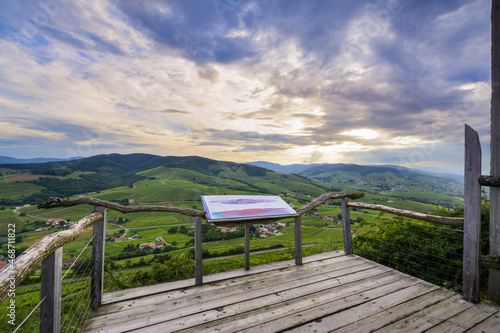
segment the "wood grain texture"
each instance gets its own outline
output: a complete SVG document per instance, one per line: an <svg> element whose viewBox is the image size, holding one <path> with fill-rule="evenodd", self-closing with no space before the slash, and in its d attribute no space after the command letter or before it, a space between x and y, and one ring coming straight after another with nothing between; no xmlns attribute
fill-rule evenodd
<svg viewBox="0 0 500 333"><path fill-rule="evenodd" d="M491 97L490 160L490 175L494 177L500 177L500 0L492 0L491 15L491 84L492 88ZM490 255L500 256L500 187L490 187ZM488 291L488 299L492 300L498 304L500 303L500 269L489 268Z"/></svg>
<svg viewBox="0 0 500 333"><path fill-rule="evenodd" d="M341 199L342 220L343 222L344 248L344 250L347 255L353 254L352 239L351 230L351 226L350 213L348 205L349 201L349 198L345 197Z"/></svg>
<svg viewBox="0 0 500 333"><path fill-rule="evenodd" d="M295 264L298 265L302 265L302 221L301 216L299 216L294 219L294 226L295 248Z"/></svg>
<svg viewBox="0 0 500 333"><path fill-rule="evenodd" d="M245 226L245 262L244 266L245 270L249 270L250 268L250 226L246 225L248 226Z"/></svg>
<svg viewBox="0 0 500 333"><path fill-rule="evenodd" d="M41 290L40 297L42 301L40 307L40 333L59 333L61 328L61 298L62 276L62 247L59 247L46 258L42 261L41 284Z"/></svg>
<svg viewBox="0 0 500 333"><path fill-rule="evenodd" d="M194 237L195 241L195 284L200 286L203 282L203 278L202 257L202 220L200 216L195 217L195 221L194 225L195 233Z"/></svg>
<svg viewBox="0 0 500 333"><path fill-rule="evenodd" d="M426 214L411 211L400 209L390 207L381 205L364 203L360 202L349 202L347 205L351 207L355 207L376 210L389 213L400 216L411 218L434 223L443 225L454 226L463 226L463 218L458 218L444 217Z"/></svg>
<svg viewBox="0 0 500 333"><path fill-rule="evenodd" d="M106 208L99 206L94 206L95 212L100 214L104 217L93 224L92 260L93 270L92 269L91 288L92 299L91 302L91 308L95 309L101 305L104 286L104 275L105 253L106 223Z"/></svg>
<svg viewBox="0 0 500 333"><path fill-rule="evenodd" d="M333 192L329 193L326 193L313 200L308 204L296 210L297 213L302 215L303 214L319 206L325 202L326 201L332 199L340 199L346 197L347 197L351 199L358 199L364 196L364 193L360 192L353 193L345 192Z"/></svg>
<svg viewBox="0 0 500 333"><path fill-rule="evenodd" d="M234 278L218 280L198 286L185 287L150 295L145 293L138 297L102 306L90 316L84 332L179 332L188 333L211 332L331 332L398 332L420 332L425 329L434 332L463 332L469 329L474 332L475 327L488 328L487 332L495 332L492 328L500 327L500 321L497 310L482 304L476 305L462 300L460 295L357 256L346 256L337 251L329 253L333 257L317 256L312 261L305 257L303 265L295 266L293 260L273 264L273 269L256 274L244 275Z"/></svg>
<svg viewBox="0 0 500 333"><path fill-rule="evenodd" d="M124 206L116 203L98 199L85 197L67 200L55 197L49 197L45 202L38 205L38 209L46 209L58 207L68 207L85 204L96 206L100 206L118 211L122 213L143 212L150 212L154 211L159 212L169 212L178 213L189 216L197 216L205 218L205 212L194 209L172 206Z"/></svg>
<svg viewBox="0 0 500 333"><path fill-rule="evenodd" d="M496 187L500 187L500 177L489 176L481 175L479 178L479 184L483 186Z"/></svg>
<svg viewBox="0 0 500 333"><path fill-rule="evenodd" d="M480 258L480 264L489 268L493 268L500 269L500 258L499 256L491 255L482 255Z"/></svg>
<svg viewBox="0 0 500 333"><path fill-rule="evenodd" d="M473 302L479 302L479 265L481 238L481 186L479 183L479 177L481 174L481 148L478 133L469 126L465 124L465 147L464 178L464 236L463 259L463 293L464 299Z"/></svg>

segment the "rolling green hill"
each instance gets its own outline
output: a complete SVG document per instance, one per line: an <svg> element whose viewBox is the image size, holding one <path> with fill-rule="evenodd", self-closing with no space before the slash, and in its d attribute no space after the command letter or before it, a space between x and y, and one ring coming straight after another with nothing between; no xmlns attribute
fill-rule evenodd
<svg viewBox="0 0 500 333"><path fill-rule="evenodd" d="M253 162L248 164L263 167L280 172L293 173L304 176L310 179L330 185L338 191L361 191L367 193L362 201L369 202L383 201L385 205L406 209L423 211L415 207L417 203L436 205L451 208L463 205L463 177L453 174L436 174L419 170L390 165L381 166L377 165L372 166L351 164L315 164L309 165L299 164L284 166L277 164L265 162Z"/></svg>
<svg viewBox="0 0 500 333"><path fill-rule="evenodd" d="M339 190L354 191L362 191L374 195L393 198L386 200L391 201L399 199L442 206L451 208L463 205L463 183L455 178L426 174L415 172L409 169L378 166L366 166L351 164L349 165L321 165L312 167L298 172L299 174L311 179L328 184Z"/></svg>
<svg viewBox="0 0 500 333"><path fill-rule="evenodd" d="M448 207L462 206L463 185L458 179L417 172L409 169L392 166L365 166L353 164L335 164L297 165L290 170L297 174L285 174L276 172L254 165L214 160L195 156L178 157L174 156L160 156L148 154L109 154L69 161L31 164L1 164L0 168L5 176L0 181L0 205L36 204L51 196L69 197L89 193L102 199L123 202L137 202L199 201L200 194L248 193L274 194L287 193L302 195L318 196L328 191L362 191L366 193L365 199L369 202L377 202L400 208L427 211L436 205ZM7 182L5 175L28 175L26 174L49 175L53 177L16 182ZM275 168L275 164L262 164Z"/></svg>
<svg viewBox="0 0 500 333"><path fill-rule="evenodd" d="M169 156L165 157L145 154L131 154L127 155L111 154L109 155L100 155L73 161L33 164L5 164L0 166L4 170L10 170L12 174L23 174L48 175L53 176L32 180L21 181L17 183L7 183L5 179L0 180L0 205L36 204L51 196L67 197L89 193L113 190L109 193L98 195L109 200L131 200L152 202L178 200L199 200L200 193L223 193L228 190L249 193L278 194L290 192L317 196L327 191L331 187L296 175L281 174L259 167L231 162L218 161L194 156L182 157ZM136 191L132 194L127 192L128 188L132 189L135 183L145 184L149 187ZM170 177L165 185L165 177Z"/></svg>

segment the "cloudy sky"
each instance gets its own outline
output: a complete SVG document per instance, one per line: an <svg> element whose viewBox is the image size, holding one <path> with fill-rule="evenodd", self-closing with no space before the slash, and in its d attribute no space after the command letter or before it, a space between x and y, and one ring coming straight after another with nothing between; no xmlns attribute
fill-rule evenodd
<svg viewBox="0 0 500 333"><path fill-rule="evenodd" d="M239 162L263 160L284 164L316 162L461 167L463 163L463 135L465 122L476 129L481 136L485 158L489 157L490 69L490 0L399 0L378 1L358 0L290 0L286 1L220 0L137 1L1 0L0 8L0 155L20 158L90 156L103 153L151 153L161 155L194 155Z"/></svg>

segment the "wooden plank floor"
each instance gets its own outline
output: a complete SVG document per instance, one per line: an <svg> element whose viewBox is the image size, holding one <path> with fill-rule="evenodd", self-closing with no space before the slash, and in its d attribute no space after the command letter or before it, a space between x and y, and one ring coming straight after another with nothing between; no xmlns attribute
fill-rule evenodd
<svg viewBox="0 0 500 333"><path fill-rule="evenodd" d="M475 305L462 300L460 295L357 256L346 256L341 250L304 258L304 265L296 266L290 261L255 267L248 271L235 271L205 277L203 286L193 286L193 280L147 287L107 294L105 299L107 303L92 313L83 332L259 332L425 332L500 332L500 316L497 310L483 304Z"/></svg>

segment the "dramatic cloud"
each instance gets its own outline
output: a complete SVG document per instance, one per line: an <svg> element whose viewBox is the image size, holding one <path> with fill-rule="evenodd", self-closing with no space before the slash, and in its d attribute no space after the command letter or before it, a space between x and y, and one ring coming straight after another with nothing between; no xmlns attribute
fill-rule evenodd
<svg viewBox="0 0 500 333"><path fill-rule="evenodd" d="M281 1L225 0L201 1L140 1L96 0L81 2L57 0L0 1L0 154L19 158L88 156L100 153L148 152L163 155L196 155L239 162L261 160L284 163L350 162L354 163L460 167L463 163L463 125L467 122L479 132L486 152L489 138L490 64L490 0L448 0L331 1L313 0Z"/></svg>

